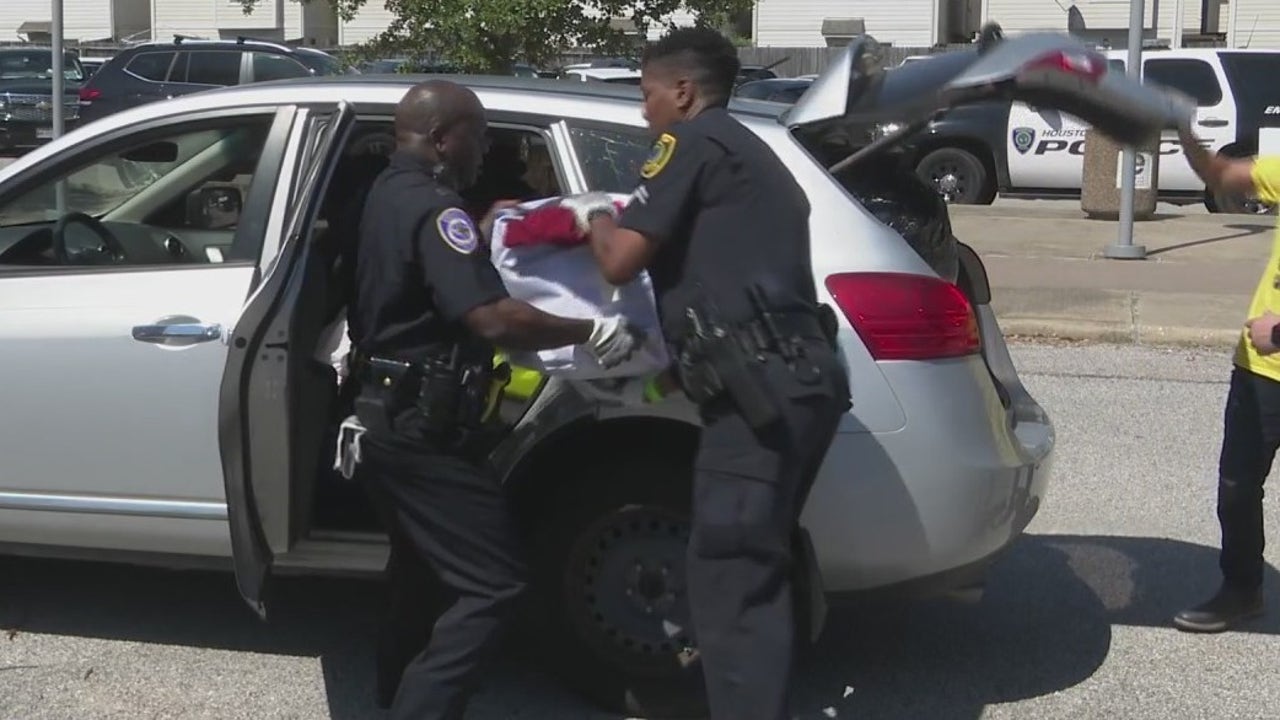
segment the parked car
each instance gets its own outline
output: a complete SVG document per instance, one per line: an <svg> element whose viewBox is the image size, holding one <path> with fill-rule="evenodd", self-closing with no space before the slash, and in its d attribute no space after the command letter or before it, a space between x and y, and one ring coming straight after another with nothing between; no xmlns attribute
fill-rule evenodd
<svg viewBox="0 0 1280 720"><path fill-rule="evenodd" d="M344 74L354 71L330 55L318 50L242 38L238 40L196 40L179 36L170 42L143 43L123 50L114 56L79 89L80 114L82 122L87 123L127 108L214 88L254 82Z"/></svg>
<svg viewBox="0 0 1280 720"><path fill-rule="evenodd" d="M772 79L750 81L738 86L734 93L735 97L773 102L792 104L796 102L812 84L812 79L790 78L776 78Z"/></svg>
<svg viewBox="0 0 1280 720"><path fill-rule="evenodd" d="M997 196L1039 198L1074 198L1080 196L1087 124L1068 114L1021 102L994 102L982 106L947 112L916 139L920 172L955 204L987 204ZM1280 71L1280 50L1181 48L1143 51L1143 81L1167 86L1185 93L1199 103L1194 126L1209 150L1233 157L1280 152L1280 100L1273 79ZM1161 201L1183 205L1203 203L1210 212L1269 214L1277 209L1257 199L1222 190L1208 191L1179 148L1176 132L1164 132L1159 142L1158 196ZM1125 72L1127 50L1105 50L1113 74Z"/></svg>
<svg viewBox="0 0 1280 720"><path fill-rule="evenodd" d="M233 87L127 110L77 129L0 170L0 333L10 383L1 384L0 546L9 552L191 566L233 567L239 590L256 613L267 614L271 577L286 573L368 573L382 569L387 548L359 489L326 470L342 406L322 340L342 309L334 258L351 239L332 232L386 161L361 140L387 134L397 104L414 79L388 75L319 78ZM1060 36L1023 36L973 54L948 54L881 78L870 39L851 44L812 91L791 108L736 99L729 110L776 151L809 195L814 278L821 300L839 309L839 349L855 395L806 504L794 541L799 622L816 637L828 604L876 592L912 596L980 586L988 567L1037 514L1049 481L1056 442L1052 422L1019 380L991 306L991 291L979 255L951 235L946 205L882 144L865 153L870 131L892 117L916 128L939 105L979 102L998 92L1081 114L1128 136L1167 119L1161 100L1126 80L1077 72L1082 48ZM698 419L694 408L678 394L656 404L602 405L583 383L547 377L506 401L490 461L507 486L528 541L533 573L531 631L564 678L601 703L651 717L697 710L702 698L697 666L680 662L691 646L682 576ZM637 88L524 78L461 76L485 104L495 145L519 148L516 171L542 195L598 191L630 192L651 147ZM121 164L146 166L150 180L127 186L111 170Z"/></svg>
<svg viewBox="0 0 1280 720"><path fill-rule="evenodd" d="M605 68L577 68L565 70L563 75L564 79L639 86L641 78L641 71L633 69L607 67Z"/></svg>
<svg viewBox="0 0 1280 720"><path fill-rule="evenodd" d="M51 48L24 46L20 47L0 47L0 151L7 152L19 151L35 147L49 140L53 134L52 65L54 56ZM64 130L74 127L78 118L79 110L77 95L86 74L75 52L64 52L63 68L64 86Z"/></svg>
<svg viewBox="0 0 1280 720"><path fill-rule="evenodd" d="M95 58L81 57L79 59L85 74L86 79L93 76L107 61L110 58L93 57Z"/></svg>

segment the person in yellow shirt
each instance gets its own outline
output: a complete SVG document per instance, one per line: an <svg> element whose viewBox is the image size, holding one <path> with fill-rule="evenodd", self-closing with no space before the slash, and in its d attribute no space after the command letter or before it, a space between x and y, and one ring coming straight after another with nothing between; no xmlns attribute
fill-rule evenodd
<svg viewBox="0 0 1280 720"><path fill-rule="evenodd" d="M1268 261L1257 286L1236 348L1224 418L1224 432L1220 458L1217 512L1221 527L1222 546L1220 554L1221 586L1210 600L1176 614L1173 624L1180 629L1195 632L1220 632L1263 613L1262 593L1264 536L1262 511L1263 486L1280 444L1280 315L1280 234L1278 230ZM1191 166L1210 188L1251 195L1269 203L1280 203L1280 156L1241 159L1212 154L1204 148L1188 124L1179 131L1181 144Z"/></svg>

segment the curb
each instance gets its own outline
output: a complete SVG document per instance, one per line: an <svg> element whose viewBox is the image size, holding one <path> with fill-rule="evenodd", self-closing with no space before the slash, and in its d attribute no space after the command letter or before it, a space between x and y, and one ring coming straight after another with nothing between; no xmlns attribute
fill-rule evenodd
<svg viewBox="0 0 1280 720"><path fill-rule="evenodd" d="M997 316L997 321L1006 339L1086 342L1090 343L1174 347L1213 348L1230 348L1235 346L1240 336L1240 329L1213 329L1166 326L1125 326L1114 323L1077 319L1070 320L1026 317L1004 318Z"/></svg>

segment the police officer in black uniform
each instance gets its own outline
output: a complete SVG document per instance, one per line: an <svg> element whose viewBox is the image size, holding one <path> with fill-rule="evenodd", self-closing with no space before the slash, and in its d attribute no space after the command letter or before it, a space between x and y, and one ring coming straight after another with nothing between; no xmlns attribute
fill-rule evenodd
<svg viewBox="0 0 1280 720"><path fill-rule="evenodd" d="M458 191L475 182L484 152L487 127L481 103L471 91L447 81L429 81L413 87L398 105L395 116L396 150L370 189L361 219L349 316L354 381L360 383L355 412L366 430L359 440L359 469L391 537L391 556L387 568L392 593L378 652L379 702L401 720L461 719L483 662L524 583L524 570L500 483L485 465L484 423L495 402L494 346L528 351L583 343L606 368L624 361L640 341L634 329L619 317L583 321L553 316L508 297L475 223L463 210ZM440 615L429 628L430 590L444 586ZM480 225L491 228L493 212Z"/></svg>
<svg viewBox="0 0 1280 720"><path fill-rule="evenodd" d="M788 717L788 688L794 650L790 548L798 515L843 413L850 407L847 379L835 355L835 318L827 306L818 304L811 270L807 196L772 150L726 111L739 67L736 50L727 39L711 29L677 29L647 49L641 66L645 116L657 138L630 203L618 218L604 197L589 195L571 199L581 225L590 229L595 256L607 280L620 285L647 267L658 296L664 335L676 354L680 386L699 406L704 426L695 464L692 531L687 566L690 607L712 715L715 720L781 720Z"/></svg>

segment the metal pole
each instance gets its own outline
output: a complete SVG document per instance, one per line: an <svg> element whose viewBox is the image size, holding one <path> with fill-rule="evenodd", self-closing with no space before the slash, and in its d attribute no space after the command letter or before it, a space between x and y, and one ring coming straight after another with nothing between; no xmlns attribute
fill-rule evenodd
<svg viewBox="0 0 1280 720"><path fill-rule="evenodd" d="M1107 247L1104 252L1105 257L1116 259L1144 259L1146 255L1145 247L1133 245L1133 233L1136 177L1136 149L1130 145L1123 150L1122 180L1118 238L1116 243ZM1141 81L1141 53L1143 40L1144 0L1131 0L1127 69L1129 77Z"/></svg>
<svg viewBox="0 0 1280 720"><path fill-rule="evenodd" d="M51 0L52 6L51 29L52 56L51 60L52 82L52 95L51 99L52 123L51 133L53 138L59 138L63 134L65 101L64 86L64 41L63 18L63 0ZM55 187L55 200L59 218L66 213L66 186L60 180Z"/></svg>
<svg viewBox="0 0 1280 720"><path fill-rule="evenodd" d="M1183 41L1185 14L1185 0L1175 0L1174 7L1175 18L1174 18L1171 42L1173 48L1178 49L1183 48Z"/></svg>

